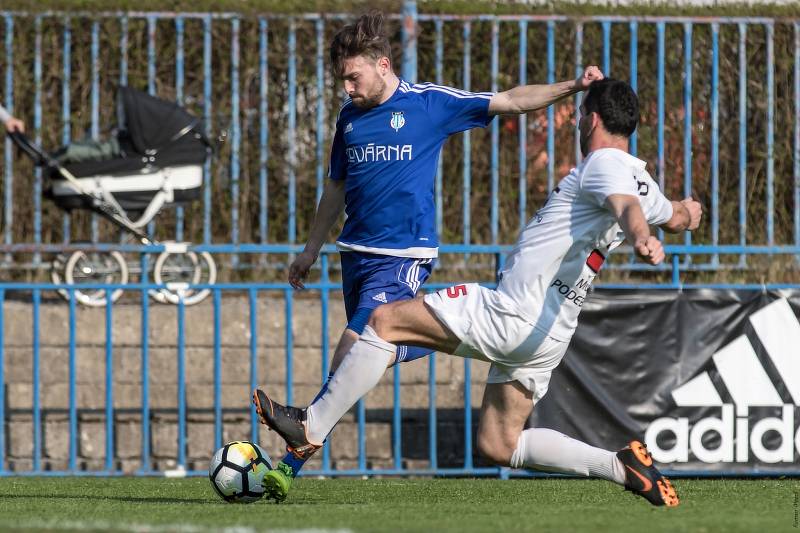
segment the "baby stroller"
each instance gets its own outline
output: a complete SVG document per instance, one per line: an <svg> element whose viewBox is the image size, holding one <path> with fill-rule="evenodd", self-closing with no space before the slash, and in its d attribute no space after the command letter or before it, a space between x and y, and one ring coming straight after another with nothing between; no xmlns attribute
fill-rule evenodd
<svg viewBox="0 0 800 533"><path fill-rule="evenodd" d="M118 97L120 128L115 138L108 143L88 143L95 148L104 144L100 150L83 150L85 157L70 159L73 144L61 150L61 156L47 153L19 132L9 133L13 141L39 166L44 167L49 180L45 195L65 210L88 209L104 217L145 245L160 244L145 233L144 228L164 207L189 202L200 197L203 183L203 166L212 149L202 130L201 121L176 104L127 87L120 87ZM166 250L157 257L153 269L153 282L166 285L165 289L150 291L151 296L163 303L178 303L181 296L185 305L197 304L209 294L209 289L196 291L187 288L189 284L213 284L216 279L216 266L210 254L190 251L187 243L164 243ZM54 283L74 285L89 284L126 284L131 270L119 252L76 251L67 257L61 256L53 262L51 274ZM106 290L74 289L76 300L87 306L105 306ZM112 303L122 295L122 289L115 289L111 295ZM65 298L68 291L60 291Z"/></svg>

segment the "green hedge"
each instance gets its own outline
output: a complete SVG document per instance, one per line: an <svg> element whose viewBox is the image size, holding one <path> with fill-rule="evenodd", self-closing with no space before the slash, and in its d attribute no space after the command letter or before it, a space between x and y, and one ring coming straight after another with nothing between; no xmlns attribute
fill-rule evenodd
<svg viewBox="0 0 800 533"><path fill-rule="evenodd" d="M684 5L668 2L639 2L621 6L600 3L552 1L541 4L510 0L491 1L483 0L418 0L419 13L458 14L557 14L581 16L586 15L636 15L741 16L800 17L800 6L796 3L744 2L714 6L694 5ZM22 10L30 12L40 12L52 10L77 11L107 11L118 10L232 12L247 14L314 12L333 13L356 12L374 7L390 12L400 12L404 0L170 0L38 0L33 4L28 0L4 0L2 8L8 10Z"/></svg>

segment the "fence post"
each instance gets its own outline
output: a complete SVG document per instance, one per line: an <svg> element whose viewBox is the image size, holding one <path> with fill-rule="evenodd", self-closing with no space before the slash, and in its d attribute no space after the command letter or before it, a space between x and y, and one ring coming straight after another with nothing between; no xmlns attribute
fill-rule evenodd
<svg viewBox="0 0 800 533"><path fill-rule="evenodd" d="M4 195L3 222L5 227L4 234L4 244L12 244L13 206L13 169L12 144L10 138L6 138L4 148L4 158L5 162L4 169ZM5 53L6 59L5 82L5 100L4 105L10 113L15 112L14 105L13 83L14 77L13 42L14 20L11 16L5 15ZM11 262L11 256L7 254L4 260L5 264Z"/></svg>
<svg viewBox="0 0 800 533"><path fill-rule="evenodd" d="M7 459L5 430L6 424L5 392L4 355L5 332L4 323L5 290L0 287L0 473L4 472L6 468Z"/></svg>
<svg viewBox="0 0 800 533"><path fill-rule="evenodd" d="M417 80L417 5L416 0L405 0L403 5L402 14L402 43L403 47L402 78L414 84Z"/></svg>

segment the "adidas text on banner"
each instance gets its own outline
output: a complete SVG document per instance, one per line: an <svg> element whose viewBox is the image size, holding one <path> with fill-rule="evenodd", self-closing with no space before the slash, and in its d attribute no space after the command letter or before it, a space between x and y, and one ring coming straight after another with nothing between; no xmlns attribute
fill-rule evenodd
<svg viewBox="0 0 800 533"><path fill-rule="evenodd" d="M677 408L685 411L689 408L702 408L713 413L691 423L688 416L657 418L650 423L645 432L645 442L649 445L656 460L663 463L686 463L694 459L704 463L747 463L753 460L767 464L794 463L795 449L800 450L800 430L795 412L796 406L800 404L800 363L792 351L800 342L800 323L785 298L780 298L752 314L749 319L757 338L750 334L741 335L715 352L709 360L709 368L696 375L672 391L672 397ZM778 376L771 378L754 348L754 342L762 344ZM768 432L776 432L780 437L780 445L776 447L764 446L763 439ZM703 443L708 432L716 432L720 438L719 445L709 448ZM778 391L781 384L775 381L779 378L794 400L794 404L785 403ZM724 400L711 377L718 376L729 398ZM673 444L669 447L659 443L661 433L674 436Z"/></svg>

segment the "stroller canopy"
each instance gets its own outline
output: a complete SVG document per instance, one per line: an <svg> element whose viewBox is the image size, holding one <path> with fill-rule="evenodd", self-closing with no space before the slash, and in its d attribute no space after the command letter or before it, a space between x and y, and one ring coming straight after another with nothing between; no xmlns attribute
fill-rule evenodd
<svg viewBox="0 0 800 533"><path fill-rule="evenodd" d="M140 154L146 155L162 151L191 132L195 134L190 136L207 145L202 147L204 153L208 143L200 126L200 120L175 103L161 99L141 91L123 85L119 90L118 96L123 115L119 125L126 131L130 141L135 151Z"/></svg>
<svg viewBox="0 0 800 533"><path fill-rule="evenodd" d="M64 167L77 177L85 177L97 175L125 175L137 172L150 172L172 166L203 165L210 152L210 144L204 134L201 120L173 102L156 97L129 87L121 86L118 93L118 127L117 138L121 153L115 158L66 163ZM57 178L57 171L52 175Z"/></svg>
<svg viewBox="0 0 800 533"><path fill-rule="evenodd" d="M134 232L146 224L166 205L187 202L200 197L204 174L202 166L211 151L209 142L203 134L201 121L176 104L127 87L120 87L118 95L119 128L116 138L106 142L90 141L74 143L62 149L63 159L45 152L20 133L11 134L11 138L35 163L46 167L50 179L44 194L64 209L87 208L106 216L119 225ZM133 213L138 213L139 220L132 220ZM76 148L71 160L69 149Z"/></svg>

